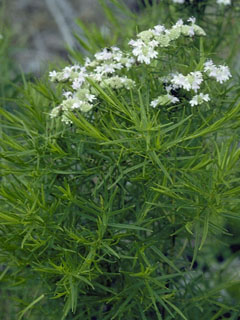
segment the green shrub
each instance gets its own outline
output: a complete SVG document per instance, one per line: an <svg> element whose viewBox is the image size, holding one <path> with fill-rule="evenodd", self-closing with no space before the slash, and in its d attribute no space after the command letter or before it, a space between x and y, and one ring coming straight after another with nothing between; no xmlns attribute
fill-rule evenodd
<svg viewBox="0 0 240 320"><path fill-rule="evenodd" d="M125 50L110 47L100 51L93 57L82 62L85 66L74 65L50 73L51 80L57 81L55 86L45 77L34 83L26 82L13 111L0 110L3 131L0 142L1 165L0 214L0 260L3 266L2 285L8 291L11 308L6 308L4 317L11 310L11 319L119 319L218 319L226 313L236 320L240 310L237 288L239 277L232 276L232 259L222 239L232 236L224 221L239 221L239 158L238 133L240 110L238 87L229 81L231 75L227 65L216 66L210 59L208 40L203 29L191 18L187 23L179 21L167 30L160 26L139 34L123 46ZM214 258L223 251L226 259L225 270Z"/></svg>

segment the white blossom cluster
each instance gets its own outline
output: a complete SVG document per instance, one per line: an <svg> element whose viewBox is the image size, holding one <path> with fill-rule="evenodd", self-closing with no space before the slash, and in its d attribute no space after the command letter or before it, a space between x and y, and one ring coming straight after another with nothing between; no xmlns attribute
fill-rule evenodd
<svg viewBox="0 0 240 320"><path fill-rule="evenodd" d="M86 113L99 103L99 91L90 83L94 82L102 88L111 88L117 90L124 89L129 90L133 88L136 84L130 77L131 72L129 72L132 67L141 64L149 64L156 59L159 53L164 48L170 46L172 41L176 40L181 36L187 37L200 36L204 36L205 32L202 28L195 24L195 18L188 18L189 24L185 24L180 20L168 30L163 25L158 25L151 29L143 31L138 34L136 40L129 41L130 49L130 53L124 53L118 47L105 48L101 51L96 53L93 60L86 58L85 62L82 66L76 65L66 67L60 72L53 71L49 73L51 81L64 83L65 87L62 103L51 110L50 118L60 117L64 123L71 123L69 116L70 112L77 110ZM214 78L217 82L222 83L232 77L227 66L215 66L212 61L206 61L201 70L191 72L187 75L177 72L169 74L162 79L166 92L155 99L149 104L154 108L161 104L163 106L182 102L175 94L176 90L184 90L194 93L189 102L191 106L199 105L210 100L209 95L198 92L204 81L204 77Z"/></svg>
<svg viewBox="0 0 240 320"><path fill-rule="evenodd" d="M178 98L174 96L169 93L168 94L162 95L160 96L156 99L152 101L150 105L154 108L159 105L164 105L162 106L167 105L174 104L180 101L179 100Z"/></svg>
<svg viewBox="0 0 240 320"><path fill-rule="evenodd" d="M205 94L201 93L199 95L195 95L190 101L189 104L190 102L191 106L193 106L201 104L204 102L206 102L210 101L210 99L209 94Z"/></svg>
<svg viewBox="0 0 240 320"><path fill-rule="evenodd" d="M210 77L214 78L217 82L222 83L228 80L231 76L231 74L229 68L226 66L221 65L219 66L214 65L212 60L208 60L204 65L204 70L208 75Z"/></svg>
<svg viewBox="0 0 240 320"><path fill-rule="evenodd" d="M217 2L218 4L229 5L231 4L231 0L217 0Z"/></svg>
<svg viewBox="0 0 240 320"><path fill-rule="evenodd" d="M174 86L174 88L182 88L188 91L193 90L196 92L200 88L201 82L202 84L203 78L202 73L198 71L194 72L192 72L185 76L184 75L180 73L174 74L171 80L171 82Z"/></svg>
<svg viewBox="0 0 240 320"><path fill-rule="evenodd" d="M224 5L231 5L231 0L217 0L217 2L216 0L217 4ZM185 3L185 0L172 0L174 4L175 3L177 4L181 4Z"/></svg>
<svg viewBox="0 0 240 320"><path fill-rule="evenodd" d="M195 18L191 18L187 20L190 24L190 25L182 23L184 21L180 19L176 24L171 27L173 28L167 29L163 25L158 25L151 29L141 32L137 36L137 40L132 40L128 43L133 47L132 53L136 58L138 62L143 63L150 64L152 59L157 58L158 54L157 48L162 47L168 47L172 41L177 40L181 35L186 36L193 37L194 35L201 36L205 36L206 34L202 28L195 24Z"/></svg>
<svg viewBox="0 0 240 320"><path fill-rule="evenodd" d="M194 91L192 92L197 93L204 81L204 77L210 77L212 78L221 84L226 81L231 77L231 74L228 67L223 65L218 66L214 65L212 60L209 60L204 63L202 71L191 72L185 76L180 73L176 73L170 74L166 77L160 79L163 83L168 84L166 87L167 94L159 96L151 102L151 106L155 108L156 106L161 105L163 106L166 105L178 103L180 99L172 95L172 91L175 91L179 89L183 89L187 91ZM198 93L199 94L195 94L189 102L192 107L210 101L209 94Z"/></svg>
<svg viewBox="0 0 240 320"><path fill-rule="evenodd" d="M68 90L63 93L64 98L61 104L53 109L50 114L52 119L61 115L62 121L66 123L72 123L68 116L70 111L77 110L84 112L90 111L94 106L98 97L98 93L90 83L88 79L92 80L97 83L103 88L108 87L115 89L120 89L125 88L129 90L131 88L135 85L134 81L126 76L121 76L116 73L122 69L128 70L135 63L135 59L127 54L124 54L118 47L113 47L109 48L105 48L100 52L96 53L92 61L87 57L83 66L75 65L66 67L60 72L53 71L49 73L50 81L61 82L66 82L68 85Z"/></svg>

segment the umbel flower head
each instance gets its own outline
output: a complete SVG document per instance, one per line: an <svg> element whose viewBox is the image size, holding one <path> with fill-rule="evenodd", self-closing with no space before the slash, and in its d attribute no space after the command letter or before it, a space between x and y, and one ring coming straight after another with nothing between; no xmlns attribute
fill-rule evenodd
<svg viewBox="0 0 240 320"><path fill-rule="evenodd" d="M217 82L222 83L228 80L231 76L231 74L229 68L226 66L221 65L219 66L214 65L213 61L211 60L209 60L204 63L204 70L209 76L210 77L214 78Z"/></svg>
<svg viewBox="0 0 240 320"><path fill-rule="evenodd" d="M177 48L177 41L181 39L192 39L192 38L206 35L205 31L195 23L195 17L190 17L185 25L181 18L169 29L162 25L157 25L150 29L141 32L137 34L136 38L129 41L129 50L125 52L121 51L118 47L105 48L95 54L93 59L86 58L85 63L81 65L66 66L61 72L51 71L49 75L51 81L61 82L65 89L63 93L63 99L61 103L53 108L50 114L51 118L61 117L61 120L67 124L71 123L70 114L77 111L84 113L89 112L102 101L98 91L92 83L96 83L102 89L110 88L117 91L132 90L134 93L134 88L138 88L138 78L134 77L134 72L143 65L154 65L155 72L162 73L163 66L159 61L160 56L167 53L172 47ZM210 95L204 91L209 90L205 83L208 79L213 79L221 84L229 79L231 75L228 67L223 65L217 66L213 64L212 60L207 60L200 70L193 70L188 73L179 72L177 69L169 68L169 73L164 72L165 75L159 83L159 95L151 100L149 105L155 108L158 106L166 106L178 104L182 102L181 96L185 95L186 90L188 99L187 103L192 106L200 105L210 101Z"/></svg>
<svg viewBox="0 0 240 320"><path fill-rule="evenodd" d="M202 103L210 101L210 99L209 94L205 94L201 93L199 94L194 96L190 101L191 102L189 102L192 107L196 105L202 104Z"/></svg>

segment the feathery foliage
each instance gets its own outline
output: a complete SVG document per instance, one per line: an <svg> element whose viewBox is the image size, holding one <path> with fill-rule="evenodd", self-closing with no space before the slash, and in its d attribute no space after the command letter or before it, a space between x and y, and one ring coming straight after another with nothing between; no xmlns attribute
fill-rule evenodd
<svg viewBox="0 0 240 320"><path fill-rule="evenodd" d="M195 319L210 320L219 319L228 313L230 319L237 319L240 310L238 286L240 281L231 274L231 264L235 258L228 252L227 244L239 219L239 161L240 151L238 143L240 115L239 86L233 82L223 86L208 81L208 89L213 95L211 102L194 108L187 104L182 91L179 106L162 106L153 109L149 102L159 94L160 86L158 78L169 68L180 70L187 74L194 69L199 70L210 54L208 40L194 39L180 41L177 48L173 46L169 48L155 65L136 65L130 72L137 86L129 90L116 90L109 87L104 88L89 79L99 97L99 103L87 116L79 111L69 114L72 125L67 125L59 118L51 119L49 115L53 107L60 104L65 83L51 84L46 76L34 82L25 81L12 111L0 108L2 134L0 139L1 173L0 200L0 262L3 270L0 276L2 291L10 296L11 312L6 305L4 319L82 319L86 320L133 319ZM224 251L225 266L218 265L214 257ZM94 54L99 45L97 41L85 47ZM105 7L111 19L115 21L109 10ZM154 17L156 10L149 7ZM145 23L151 24L148 16ZM129 35L134 32L129 26Z"/></svg>

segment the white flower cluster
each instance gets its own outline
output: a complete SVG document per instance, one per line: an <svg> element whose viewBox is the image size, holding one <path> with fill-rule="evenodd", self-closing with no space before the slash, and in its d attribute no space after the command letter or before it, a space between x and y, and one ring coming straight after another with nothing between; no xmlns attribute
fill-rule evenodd
<svg viewBox="0 0 240 320"><path fill-rule="evenodd" d="M200 95L196 95L189 101L191 102L189 102L192 107L196 105L203 104L201 103L206 102L210 101L210 98L208 94L205 94L205 95L202 93L198 94Z"/></svg>
<svg viewBox="0 0 240 320"><path fill-rule="evenodd" d="M132 40L128 43L133 47L133 54L136 58L138 62L143 63L150 64L152 59L156 58L158 55L157 47L168 47L172 41L177 40L181 35L186 36L193 37L194 35L201 36L206 35L202 28L195 24L195 18L191 18L187 21L191 23L190 25L184 24L181 19L174 25L170 29L166 29L163 25L158 25L153 28L142 32L137 35L137 40Z"/></svg>
<svg viewBox="0 0 240 320"><path fill-rule="evenodd" d="M71 123L69 118L70 112L77 110L83 112L89 112L99 101L99 91L90 83L95 82L102 88L111 88L117 90L122 89L131 90L136 84L128 75L131 68L140 64L150 64L152 60L157 58L159 52L170 45L172 41L176 40L181 36L204 36L205 32L202 28L195 24L195 18L188 19L189 24L185 24L180 19L172 28L168 29L161 25L158 25L151 29L139 33L136 40L131 40L129 43L131 49L130 53L125 53L116 47L106 48L101 51L96 53L92 61L87 57L83 66L75 65L66 67L60 72L53 71L48 74L52 81L65 83L66 91L63 92L63 101L51 111L50 118L61 117L62 122ZM217 82L222 83L232 77L227 66L215 66L211 60L207 60L201 70L191 72L187 75L177 72L171 73L161 79L166 92L155 99L149 104L154 108L159 105L166 106L172 104L181 103L181 98L174 95L177 91L184 90L195 93L189 102L191 106L199 105L210 100L209 95L198 92L204 81L204 76L214 78Z"/></svg>
<svg viewBox="0 0 240 320"><path fill-rule="evenodd" d="M215 78L217 82L222 83L228 80L231 76L231 74L229 68L226 66L221 65L217 67L218 66L214 65L212 60L208 60L204 65L204 70L209 76L210 77Z"/></svg>
<svg viewBox="0 0 240 320"><path fill-rule="evenodd" d="M231 0L217 0L217 2L218 4L229 5L231 4Z"/></svg>
<svg viewBox="0 0 240 320"><path fill-rule="evenodd" d="M203 79L202 73L198 71L194 72L189 73L187 76L185 76L180 73L173 75L171 82L174 86L176 88L182 88L188 91L193 90L196 92L200 87L201 83L202 83Z"/></svg>
<svg viewBox="0 0 240 320"><path fill-rule="evenodd" d="M220 4L225 5L229 5L231 4L231 0L217 0L216 3L222 5ZM175 3L177 4L181 4L185 3L185 0L172 0L174 4Z"/></svg>
<svg viewBox="0 0 240 320"><path fill-rule="evenodd" d="M170 74L166 77L159 79L164 83L169 85L166 88L167 94L158 97L151 102L151 106L155 108L158 104L159 105L163 106L179 102L179 98L175 97L172 93L173 90L183 89L187 91L194 91L196 94L204 81L204 73L209 77L214 78L217 82L222 83L228 80L231 76L231 74L228 67L222 65L218 66L214 65L212 60L209 60L204 63L202 72L200 71L191 72L185 76L180 73ZM192 107L210 101L209 95L201 93L193 96L189 102Z"/></svg>
<svg viewBox="0 0 240 320"><path fill-rule="evenodd" d="M179 100L178 98L174 96L169 93L168 94L160 96L156 99L151 102L150 105L154 108L159 105L168 106L166 105L174 104L180 101Z"/></svg>
<svg viewBox="0 0 240 320"><path fill-rule="evenodd" d="M53 71L49 73L50 81L61 82L65 82L71 85L70 86L69 90L63 93L64 99L61 104L53 109L50 114L51 119L61 115L62 121L66 123L72 123L68 116L70 111L77 110L84 112L90 111L94 106L98 96L98 93L87 79L90 79L99 84L102 88L106 87L110 87L114 89L120 89L125 88L129 90L135 85L134 81L125 76L120 76L116 73L123 68L127 70L135 63L135 59L129 55L125 54L117 47L104 48L102 51L95 54L95 59L91 61L88 57L86 60L84 66L75 65L66 67L60 72Z"/></svg>

